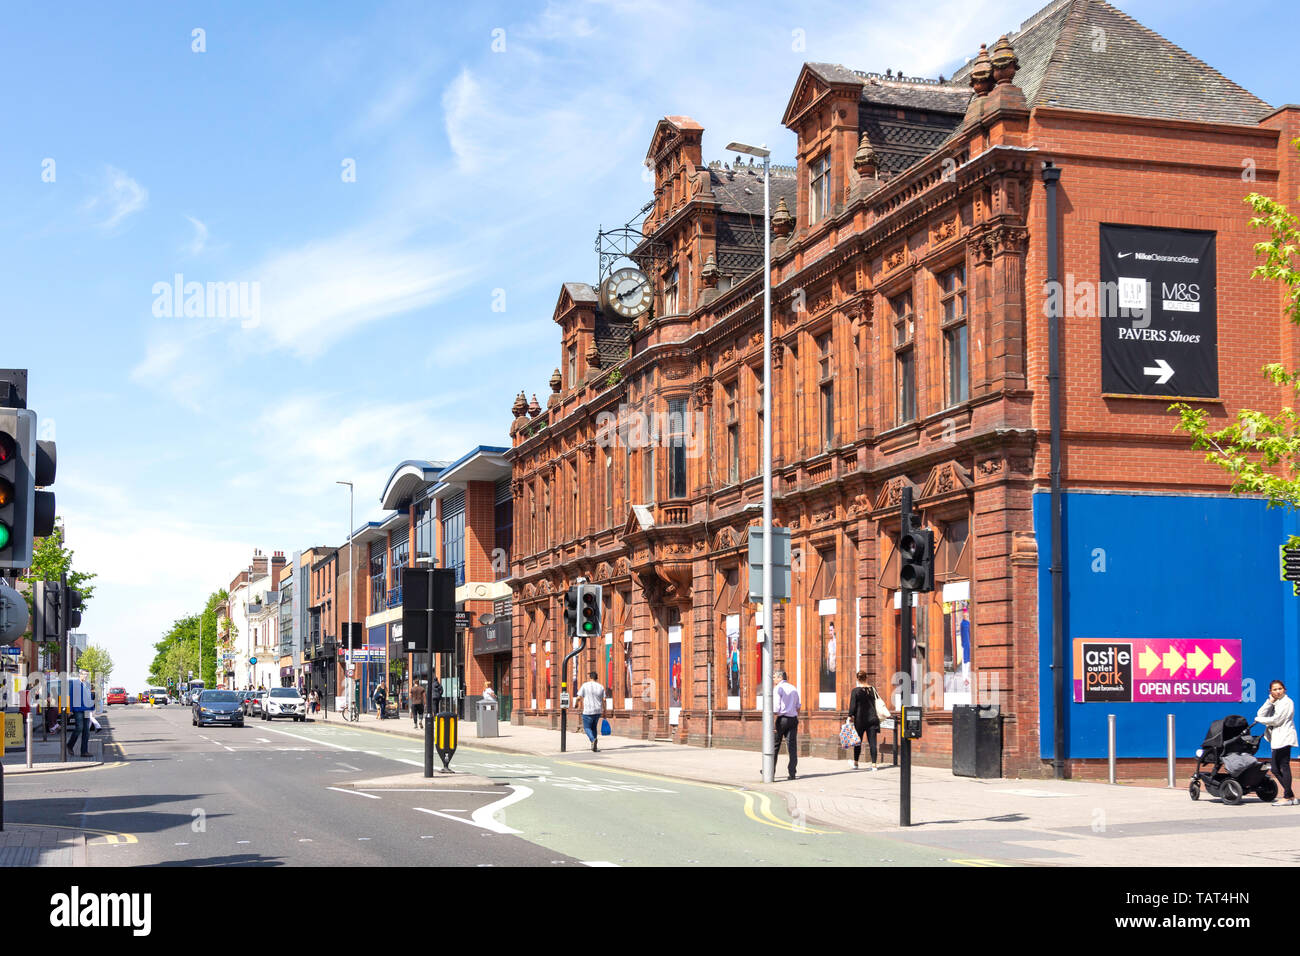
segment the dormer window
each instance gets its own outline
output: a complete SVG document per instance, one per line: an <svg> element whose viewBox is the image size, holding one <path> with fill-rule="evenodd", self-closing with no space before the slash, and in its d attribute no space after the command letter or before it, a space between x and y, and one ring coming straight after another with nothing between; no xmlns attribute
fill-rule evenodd
<svg viewBox="0 0 1300 956"><path fill-rule="evenodd" d="M809 211L808 220L810 227L826 218L829 212L830 184L830 160L828 152L813 162L810 167Z"/></svg>

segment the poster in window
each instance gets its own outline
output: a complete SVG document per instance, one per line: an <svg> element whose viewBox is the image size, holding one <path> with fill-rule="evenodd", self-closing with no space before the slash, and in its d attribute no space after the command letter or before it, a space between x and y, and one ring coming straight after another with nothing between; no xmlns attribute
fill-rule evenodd
<svg viewBox="0 0 1300 956"><path fill-rule="evenodd" d="M613 641L613 633L606 633L604 643L604 686L606 690L606 707L612 707L614 680Z"/></svg>
<svg viewBox="0 0 1300 956"><path fill-rule="evenodd" d="M725 662L727 689L727 710L740 710L740 672L741 668L740 645L740 614L732 614L725 617L724 631L726 639L726 651Z"/></svg>
<svg viewBox="0 0 1300 956"><path fill-rule="evenodd" d="M669 725L674 725L678 724L682 701L682 681L681 628L679 624L669 628L668 666L669 670Z"/></svg>
<svg viewBox="0 0 1300 956"><path fill-rule="evenodd" d="M838 645L833 613L819 615L820 628L819 641L819 689L818 706L823 709L836 707L836 689Z"/></svg>
<svg viewBox="0 0 1300 956"><path fill-rule="evenodd" d="M530 645L529 654L529 696L531 700L531 709L536 710L538 705L537 682L537 647L535 643Z"/></svg>
<svg viewBox="0 0 1300 956"><path fill-rule="evenodd" d="M970 582L951 582L944 585L942 593L943 639L943 664L944 668L943 689L944 708L949 711L957 704L968 704L972 702L971 677L972 673L971 656Z"/></svg>
<svg viewBox="0 0 1300 956"><path fill-rule="evenodd" d="M633 705L633 633L632 629L626 629L623 634L624 709L631 710Z"/></svg>

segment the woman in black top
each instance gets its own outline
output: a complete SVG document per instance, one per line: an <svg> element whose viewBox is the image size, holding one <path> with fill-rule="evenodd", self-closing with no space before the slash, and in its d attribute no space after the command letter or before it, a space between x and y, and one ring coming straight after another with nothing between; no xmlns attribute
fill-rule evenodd
<svg viewBox="0 0 1300 956"><path fill-rule="evenodd" d="M880 721L876 711L876 694L874 688L868 685L868 674L864 671L859 671L856 676L858 685L852 692L849 703L849 714L857 734L868 742L872 765L871 770L876 771L877 751L877 738L880 727ZM854 769L858 769L861 748L860 744L853 748Z"/></svg>

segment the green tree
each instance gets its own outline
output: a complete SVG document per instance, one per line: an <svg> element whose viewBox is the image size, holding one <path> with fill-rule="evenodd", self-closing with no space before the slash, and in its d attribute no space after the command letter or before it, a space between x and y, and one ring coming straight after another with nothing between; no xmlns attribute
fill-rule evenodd
<svg viewBox="0 0 1300 956"><path fill-rule="evenodd" d="M219 637L216 610L228 597L224 589L209 595L202 612L177 619L159 642L154 645L156 653L150 669L150 682L165 684L170 679L187 679L190 670L209 687L215 686L216 653Z"/></svg>
<svg viewBox="0 0 1300 956"><path fill-rule="evenodd" d="M91 644L79 657L77 663L78 669L89 671L92 684L96 684L100 681L107 682L114 668L114 664L111 656L105 648L99 645Z"/></svg>
<svg viewBox="0 0 1300 956"><path fill-rule="evenodd" d="M1287 370L1282 363L1271 363L1263 366L1264 377L1290 395L1290 399L1279 398L1280 410L1274 414L1248 409L1238 410L1235 421L1220 429L1211 429L1207 408L1178 403L1169 407L1180 416L1175 429L1191 436L1193 449L1205 451L1205 461L1220 466L1232 479L1231 491L1236 494L1254 494L1266 498L1269 507L1300 509L1300 420L1295 409L1295 400L1300 394L1300 370ZM1282 312L1292 324L1300 326L1300 221L1281 201L1253 192L1245 200L1255 213L1249 224L1270 234L1270 238L1254 245L1260 260L1251 277L1281 284ZM1292 536L1287 544L1300 545L1300 537ZM1292 143L1300 151L1300 137Z"/></svg>

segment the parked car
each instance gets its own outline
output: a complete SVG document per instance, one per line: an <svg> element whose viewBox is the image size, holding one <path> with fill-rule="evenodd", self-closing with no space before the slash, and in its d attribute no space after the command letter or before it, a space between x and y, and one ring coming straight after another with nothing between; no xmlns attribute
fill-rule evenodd
<svg viewBox="0 0 1300 956"><path fill-rule="evenodd" d="M280 717L289 717L297 722L304 721L306 717L306 702L295 687L272 688L262 700L261 714L263 720L270 720Z"/></svg>
<svg viewBox="0 0 1300 956"><path fill-rule="evenodd" d="M245 692L245 697L243 703L243 707L244 711L247 716L261 716L262 710L262 704L268 692L264 690L251 690Z"/></svg>
<svg viewBox="0 0 1300 956"><path fill-rule="evenodd" d="M110 706L114 704L120 704L125 705L129 703L125 689L121 687L113 687L108 690L105 700L106 706Z"/></svg>
<svg viewBox="0 0 1300 956"><path fill-rule="evenodd" d="M225 724L240 727L244 727L243 693L234 691L214 690L202 691L192 704L192 725L200 727L210 724Z"/></svg>

